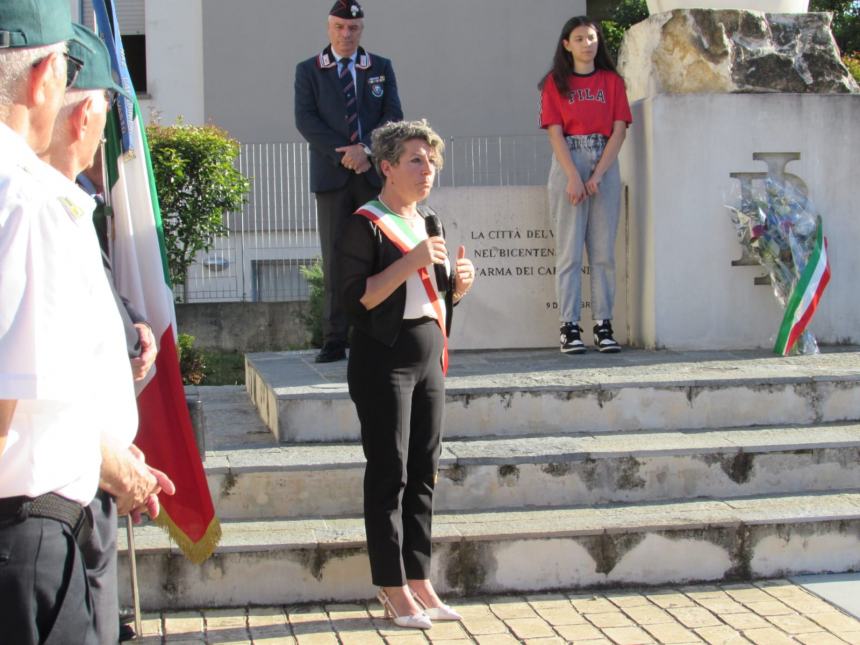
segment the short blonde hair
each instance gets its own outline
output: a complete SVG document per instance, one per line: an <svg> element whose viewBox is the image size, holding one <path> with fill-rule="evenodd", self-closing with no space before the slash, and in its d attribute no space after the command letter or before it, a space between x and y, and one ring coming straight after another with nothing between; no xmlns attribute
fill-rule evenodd
<svg viewBox="0 0 860 645"><path fill-rule="evenodd" d="M434 151L434 157L433 162L438 172L443 168L443 155L445 147L444 141L429 125L425 118L417 121L405 121L389 122L375 129L372 134L372 153L374 166L381 177L385 180L381 170L380 165L383 160L387 161L392 165L396 165L403 153L406 141L418 139L428 144Z"/></svg>

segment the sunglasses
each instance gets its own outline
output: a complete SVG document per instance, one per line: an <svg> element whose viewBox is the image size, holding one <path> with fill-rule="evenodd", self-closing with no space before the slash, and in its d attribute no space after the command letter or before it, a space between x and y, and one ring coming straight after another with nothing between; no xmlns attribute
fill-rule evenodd
<svg viewBox="0 0 860 645"><path fill-rule="evenodd" d="M84 66L84 61L65 52L63 54L67 61L66 80L66 89L70 88L76 80L81 70ZM48 58L47 56L35 61L31 66L35 68Z"/></svg>
<svg viewBox="0 0 860 645"><path fill-rule="evenodd" d="M84 61L71 55L66 52L64 55L67 61L66 88L70 88L76 80L81 70L84 66Z"/></svg>

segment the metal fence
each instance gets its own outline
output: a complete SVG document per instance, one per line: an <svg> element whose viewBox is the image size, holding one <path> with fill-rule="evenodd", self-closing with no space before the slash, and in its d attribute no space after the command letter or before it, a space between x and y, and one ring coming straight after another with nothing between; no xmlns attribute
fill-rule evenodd
<svg viewBox="0 0 860 645"><path fill-rule="evenodd" d="M231 301L280 301L303 300L308 297L308 284L299 270L319 257L319 245L316 229L316 201L309 189L309 151L306 143L246 143L241 145L237 167L251 182L251 189L243 210L226 214L224 224L230 234L217 238L210 252L200 254L189 272L186 284L177 295L186 302ZM535 185L545 184L549 168L551 152L545 135L451 138L446 140L445 165L437 177L436 186L443 187Z"/></svg>

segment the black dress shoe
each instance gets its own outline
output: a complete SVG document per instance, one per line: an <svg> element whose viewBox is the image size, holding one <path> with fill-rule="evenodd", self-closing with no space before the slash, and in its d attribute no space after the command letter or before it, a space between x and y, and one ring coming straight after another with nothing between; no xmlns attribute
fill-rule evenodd
<svg viewBox="0 0 860 645"><path fill-rule="evenodd" d="M134 629L131 625L127 624L121 624L119 630L119 642L125 642L133 640L137 637Z"/></svg>
<svg viewBox="0 0 860 645"><path fill-rule="evenodd" d="M325 363L343 360L346 358L345 343L338 342L324 343L324 345L319 353L315 358L315 363Z"/></svg>

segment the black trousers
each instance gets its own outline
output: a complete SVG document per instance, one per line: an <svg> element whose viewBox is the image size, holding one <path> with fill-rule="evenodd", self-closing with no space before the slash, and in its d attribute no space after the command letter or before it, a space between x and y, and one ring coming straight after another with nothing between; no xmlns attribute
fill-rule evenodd
<svg viewBox="0 0 860 645"><path fill-rule="evenodd" d="M358 412L363 449L367 461L364 482L364 517L372 579L375 586L402 586L409 579L429 579L431 551L432 504L440 450L445 401L444 380L441 369L442 335L436 320L425 318L417 321L404 320L396 345L391 349L356 329L353 334L348 367L349 392Z"/></svg>
<svg viewBox="0 0 860 645"><path fill-rule="evenodd" d="M66 524L50 519L31 517L21 521L0 521L0 634L0 642L18 645L97 645L98 641L93 628L91 600L82 557L71 530Z"/></svg>
<svg viewBox="0 0 860 645"><path fill-rule="evenodd" d="M81 547L83 557L93 602L94 624L100 645L114 645L119 642L119 607L117 583L117 545L118 523L116 502L112 496L103 490L99 490L89 507L93 520L93 528L88 540Z"/></svg>
<svg viewBox="0 0 860 645"><path fill-rule="evenodd" d="M337 286L333 282L335 243L339 237L346 218L361 206L378 196L380 189L369 182L365 173L359 174L352 173L345 187L336 190L316 193L318 224L324 279L323 319L322 323L323 339L325 343L346 343L348 323L337 294Z"/></svg>

